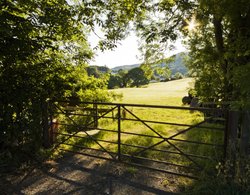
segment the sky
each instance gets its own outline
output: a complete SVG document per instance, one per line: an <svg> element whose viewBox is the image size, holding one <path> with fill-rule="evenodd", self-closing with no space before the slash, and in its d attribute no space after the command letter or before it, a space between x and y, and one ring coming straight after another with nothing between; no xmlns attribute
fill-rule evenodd
<svg viewBox="0 0 250 195"><path fill-rule="evenodd" d="M96 54L95 59L90 62L90 65L106 66L110 68L123 65L129 65L134 64L141 63L137 56L139 56L138 43L138 38L133 31L131 33L125 40L121 41L119 45L112 51L108 50L103 52L99 51L96 51ZM175 54L186 50L183 45L182 45L180 40L178 40L175 45L176 49L172 51L168 52L168 56L174 55ZM89 37L89 40L92 48L94 48L97 44L99 39L98 36L93 33L91 33Z"/></svg>

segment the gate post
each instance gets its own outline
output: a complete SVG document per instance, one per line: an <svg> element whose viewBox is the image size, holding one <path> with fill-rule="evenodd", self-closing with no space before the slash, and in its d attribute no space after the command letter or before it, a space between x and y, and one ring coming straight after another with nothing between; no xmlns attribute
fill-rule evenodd
<svg viewBox="0 0 250 195"><path fill-rule="evenodd" d="M42 121L43 137L43 145L45 148L49 148L51 146L50 142L49 123L48 116L49 118L48 113L48 102L44 101L43 100L41 104L42 110Z"/></svg>
<svg viewBox="0 0 250 195"><path fill-rule="evenodd" d="M237 145L238 131L239 115L239 111L233 111L231 109L228 113L227 122L227 129L226 137L227 135L226 142L226 159L229 159L234 161L236 157L237 149Z"/></svg>
<svg viewBox="0 0 250 195"><path fill-rule="evenodd" d="M96 102L93 103L94 115L94 128L98 128L98 104L97 106Z"/></svg>
<svg viewBox="0 0 250 195"><path fill-rule="evenodd" d="M248 172L246 166L247 168L248 160L248 152L250 127L250 112L248 111L243 111L241 114L240 134L239 152L238 167L238 173L237 171L238 176L242 177L243 178L248 178L247 173Z"/></svg>
<svg viewBox="0 0 250 195"><path fill-rule="evenodd" d="M118 112L117 116L118 122L118 142L117 140L118 144L117 142L118 146L118 160L121 161L121 105L118 105Z"/></svg>
<svg viewBox="0 0 250 195"><path fill-rule="evenodd" d="M240 153L241 157L246 157L248 153L249 140L250 136L250 112L248 111L244 111L242 114L241 128L240 143Z"/></svg>
<svg viewBox="0 0 250 195"><path fill-rule="evenodd" d="M225 149L226 154L225 158L225 162L226 164L229 163L233 165L233 166L230 170L231 174L234 179L237 173L236 163L236 159L238 151L237 143L238 139L238 134L239 116L239 111L235 111L229 110L227 116L227 125L226 132L225 137L226 135L225 143L224 143L226 148Z"/></svg>

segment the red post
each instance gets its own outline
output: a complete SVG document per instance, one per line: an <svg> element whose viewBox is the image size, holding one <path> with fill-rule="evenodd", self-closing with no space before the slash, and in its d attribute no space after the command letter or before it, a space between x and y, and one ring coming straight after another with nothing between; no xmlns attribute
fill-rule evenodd
<svg viewBox="0 0 250 195"><path fill-rule="evenodd" d="M41 103L42 115L42 120L43 136L43 145L45 148L49 148L50 146L50 137L49 130L50 126L49 128L48 112L48 103L45 101Z"/></svg>

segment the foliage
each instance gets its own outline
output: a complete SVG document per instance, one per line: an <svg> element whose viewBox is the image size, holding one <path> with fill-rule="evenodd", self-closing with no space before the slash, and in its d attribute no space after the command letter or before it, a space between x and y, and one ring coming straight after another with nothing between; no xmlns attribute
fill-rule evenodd
<svg viewBox="0 0 250 195"><path fill-rule="evenodd" d="M108 84L108 89L122 88L120 87L122 87L121 83L122 85L122 78L121 77L117 75L112 75L111 73L110 78Z"/></svg>
<svg viewBox="0 0 250 195"><path fill-rule="evenodd" d="M157 76L161 76L165 78L165 79L169 78L170 74L170 71L168 66L166 65L173 61L173 58L165 58L164 53L164 49L161 48L159 44L153 43L148 44L146 43L142 43L139 49L142 54L142 58L143 62L140 67L143 69L148 80L152 80L153 78ZM162 64L165 64L165 67L162 67Z"/></svg>
<svg viewBox="0 0 250 195"><path fill-rule="evenodd" d="M127 76L128 80L130 80L132 88L133 87L135 86L138 87L142 85L148 84L149 82L149 81L146 76L144 70L138 67L139 68L135 68L128 71Z"/></svg>
<svg viewBox="0 0 250 195"><path fill-rule="evenodd" d="M125 37L132 28L131 21L133 21L138 34L144 39L141 45L141 49L144 56L144 70L149 79L151 73L147 67L151 65L153 59L157 61L163 59L163 55L166 47L172 48L171 41L175 41L179 36L186 36L186 43L189 48L191 56L189 63L190 68L197 79L196 86L197 94L204 100L223 100L238 101L246 105L247 99L249 99L249 88L244 81L249 75L248 67L249 57L249 19L250 15L249 10L249 4L247 0L236 2L231 0L223 1L203 1L199 0L191 1L175 0L177 1L164 0L160 1L140 0L122 0L120 1L84 1L80 3L81 7L78 18L85 23L93 30L96 24L101 27L105 35L105 40L101 40L99 46L102 50L106 48L112 48L116 46L118 41ZM214 78L220 79L218 83Z"/></svg>
<svg viewBox="0 0 250 195"><path fill-rule="evenodd" d="M244 85L242 78L247 75L249 75L248 67L249 55L249 40L248 36L250 32L249 29L250 24L249 21L250 14L249 9L249 3L246 1L235 2L231 1L220 2L222 1L215 2L219 4L217 9L212 2L202 3L196 8L197 12L196 18L200 24L197 28L197 30L191 33L189 43L191 52L190 66L197 75L196 88L199 96L206 100L215 101L221 100L238 101L242 103L242 106L248 102L247 97L249 97L249 88Z"/></svg>
<svg viewBox="0 0 250 195"><path fill-rule="evenodd" d="M127 87L128 85L129 80L128 79L127 74L128 72L124 70L120 69L117 74L110 74L110 77L108 83L108 87L109 89L120 88Z"/></svg>
<svg viewBox="0 0 250 195"><path fill-rule="evenodd" d="M115 67L111 69L113 75L119 74L122 78L123 76L118 72L124 72L123 74L127 73L126 72L125 70L130 70L134 68L138 67L142 68L145 72L145 74L149 80L153 80L166 81L170 80L171 76L178 72L182 73L183 75L187 75L188 71L186 65L187 64L185 59L189 57L187 53L179 53L170 57L159 60L155 60L152 64L148 63L148 64L144 62L141 64L126 65L122 66ZM124 87L126 83L126 80L125 80L123 85Z"/></svg>
<svg viewBox="0 0 250 195"><path fill-rule="evenodd" d="M149 64L143 64L145 63L141 64L140 68L141 68L142 71L143 69L145 77L149 80L152 80L154 77L154 71L151 65Z"/></svg>
<svg viewBox="0 0 250 195"><path fill-rule="evenodd" d="M103 77L101 76L110 72L109 68L104 66L88 66L86 69L89 77L90 76L95 76L93 77L98 78Z"/></svg>
<svg viewBox="0 0 250 195"><path fill-rule="evenodd" d="M184 76L179 72L175 73L176 74L172 77L175 79L182 79Z"/></svg>
<svg viewBox="0 0 250 195"><path fill-rule="evenodd" d="M69 76L70 78L70 90L67 90L65 94L66 98L70 98L73 97L79 99L79 101L101 101L99 102L105 101L109 101L108 93L107 88L107 84L109 79L109 75L107 74L100 74L100 78L96 78L93 76L88 76L84 67L85 66L76 66L78 67L74 67L74 69Z"/></svg>
<svg viewBox="0 0 250 195"><path fill-rule="evenodd" d="M188 1L179 0L173 1L168 0L156 1L150 1L146 0L140 1L134 1L120 1L116 6L116 12L119 17L124 16L127 25L127 19L135 21L135 27L138 33L144 40L142 44L142 52L145 58L145 64L149 66L152 62L152 58L162 59L161 55L166 47L172 48L170 42L175 40L179 37L186 37L185 41L191 55L189 63L189 67L194 75L197 79L195 88L199 97L203 100L214 101L222 100L227 101L237 101L246 106L248 101L250 92L248 85L245 84L245 78L249 77L249 71L248 64L250 56L249 50L250 18L250 6L248 0L235 1L231 0L221 1L217 0L209 1L200 1L202 0ZM122 10L130 3L135 8L127 18ZM150 72L148 73L145 68L146 74L150 76ZM126 26L122 24L122 29Z"/></svg>
<svg viewBox="0 0 250 195"><path fill-rule="evenodd" d="M170 80L171 70L166 66L164 67L156 67L154 73L155 71L155 75L160 77L162 79L160 80L164 80L165 81Z"/></svg>
<svg viewBox="0 0 250 195"><path fill-rule="evenodd" d="M138 87L149 83L149 81L145 72L142 68L138 67L137 67L129 70L128 72L124 70L120 69L117 74L113 75L111 73L110 78L108 84L108 88L110 89L127 87L129 86L134 87Z"/></svg>
<svg viewBox="0 0 250 195"><path fill-rule="evenodd" d="M98 100L102 101L107 98L107 93L102 90L106 88L106 84L107 78L89 78L85 69L88 61L93 55L86 40L86 31L84 23L80 21L79 11L77 5L69 5L65 0L41 1L12 1L6 0L0 2L0 88L1 92L0 103L0 148L1 152L6 151L1 157L5 162L21 151L32 154L40 149L42 142L42 119L45 102L49 99L59 99L75 96L82 100Z"/></svg>
<svg viewBox="0 0 250 195"><path fill-rule="evenodd" d="M125 87L127 87L129 83L129 78L127 77L128 71L120 69L118 72L118 76L121 78L121 82L120 86Z"/></svg>
<svg viewBox="0 0 250 195"><path fill-rule="evenodd" d="M76 2L80 5L79 10L79 20L81 20L88 25L90 29L95 30L95 26L99 26L104 34L104 39L100 39L98 46L102 51L106 49L112 49L116 47L119 40L123 39L128 35L131 28L131 21L135 20L139 20L144 17L145 6L145 0L123 0L115 1L117 0L104 1L95 0L91 1L86 1Z"/></svg>
<svg viewBox="0 0 250 195"><path fill-rule="evenodd" d="M100 74L98 70L97 71L97 67L94 67L90 66L86 68L88 75L89 76L94 76L95 78L99 78L100 76Z"/></svg>
<svg viewBox="0 0 250 195"><path fill-rule="evenodd" d="M218 173L217 177L213 178L207 177L207 176L203 178L199 181L194 182L193 186L187 188L187 194L219 194L217 195L224 194L249 194L250 190L249 185L249 173L250 175L249 166L249 159L242 159L236 163L238 164L241 160L241 164L243 162L244 166L240 172L242 173L234 177L235 165L232 161L228 160L224 163L218 163L216 167L218 172Z"/></svg>

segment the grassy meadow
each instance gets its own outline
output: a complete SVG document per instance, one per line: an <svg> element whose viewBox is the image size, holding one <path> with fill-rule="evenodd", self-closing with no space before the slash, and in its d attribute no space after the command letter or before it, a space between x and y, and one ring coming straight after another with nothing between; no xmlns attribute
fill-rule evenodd
<svg viewBox="0 0 250 195"><path fill-rule="evenodd" d="M175 106L179 106L183 105L181 100L183 96L187 95L188 89L192 87L194 83L193 79L189 78L184 78L186 79L182 79L173 81L166 82L152 83L148 85L144 86L140 88L123 88L111 90L110 91L118 94L122 94L123 98L119 101L116 102L140 104L167 105Z"/></svg>
<svg viewBox="0 0 250 195"><path fill-rule="evenodd" d="M215 143L219 144L223 143L223 132L204 128L195 128L190 131L180 134L174 137L175 140L171 140L168 142L164 141L158 144L162 139L159 135L167 138L176 134L188 128L187 126L175 126L175 125L136 121L134 119L140 119L146 121L151 121L171 123L176 123L184 125L194 125L204 120L204 114L197 111L171 109L153 108L126 106L127 111L122 107L122 113L121 128L121 152L125 155L132 155L139 158L148 158L161 161L165 161L179 165L193 168L197 171L197 166L207 167L207 169L214 169L217 162L222 155L222 149L204 144L200 145L178 141L179 140L197 141L205 143ZM111 90L110 91L118 94L122 94L123 98L116 103L119 103L173 106L183 106L181 100L183 96L187 95L188 90L193 84L193 80L189 78L167 82L155 83L139 88L127 88ZM76 133L77 135L85 138L74 137L68 140L66 145L62 145L63 149L74 150L80 149L71 145L90 147L96 149L105 149L116 154L118 149L117 144L118 137L117 132L118 127L117 116L117 109L105 116L111 118L103 118L98 120L98 126L99 132L89 131L88 135L94 132L92 138L105 141L99 141L100 145L95 142L83 132ZM186 170L179 170L179 168L174 167L163 164L155 165L160 169L167 169L173 172L190 172L190 169ZM84 122L81 116L72 116L70 120L66 118L67 123L75 124L73 123L81 124ZM61 128L65 132L74 132L74 127L65 126L65 128ZM203 127L221 127L221 125L211 124L204 124ZM197 158L197 156L206 156L216 159L211 161L204 158ZM143 149L153 145L157 146L151 147L155 150L147 150L142 152ZM192 156L179 155L183 152ZM134 136L130 133L139 134ZM161 151L169 151L168 153ZM139 146L139 148L132 146Z"/></svg>

